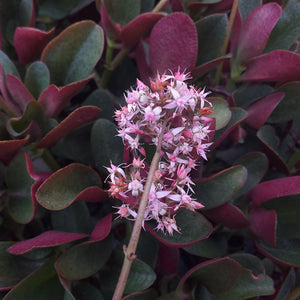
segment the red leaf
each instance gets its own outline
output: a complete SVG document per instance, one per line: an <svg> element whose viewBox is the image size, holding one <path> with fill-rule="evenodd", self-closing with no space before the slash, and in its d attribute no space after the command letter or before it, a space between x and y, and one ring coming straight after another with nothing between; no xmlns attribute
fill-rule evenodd
<svg viewBox="0 0 300 300"><path fill-rule="evenodd" d="M62 138L75 129L79 127L89 121L93 119L101 112L100 108L93 106L84 106L75 110L56 127L52 130L45 136L40 141L37 146L39 148L46 148L52 146L58 142Z"/></svg>
<svg viewBox="0 0 300 300"><path fill-rule="evenodd" d="M177 274L178 270L179 256L179 252L178 248L170 247L167 246L162 243L160 245L158 257L158 261L157 265L159 265L162 269L170 274Z"/></svg>
<svg viewBox="0 0 300 300"><path fill-rule="evenodd" d="M17 27L15 31L14 38L14 44L20 64L26 64L30 62L39 58L45 46L46 46L54 32L55 28L52 28L49 32L45 32L35 28L29 27Z"/></svg>
<svg viewBox="0 0 300 300"><path fill-rule="evenodd" d="M210 219L215 222L220 223L230 228L234 228L236 229L243 228L249 226L248 221L244 215L239 208L229 203L226 203L222 205L208 210L202 211L203 214Z"/></svg>
<svg viewBox="0 0 300 300"><path fill-rule="evenodd" d="M58 87L52 84L45 89L41 94L38 101L43 107L45 112L46 117L51 118L57 116L63 109L73 96L75 96L87 83L93 77L91 76L86 79L71 83L67 85L62 87Z"/></svg>
<svg viewBox="0 0 300 300"><path fill-rule="evenodd" d="M156 74L156 72L163 73L168 70L175 72L180 67L180 71L190 72L194 67L196 62L198 49L198 44L197 31L194 22L187 14L180 12L176 12L163 18L155 24L151 33L150 38L149 51L150 65L154 74Z"/></svg>
<svg viewBox="0 0 300 300"><path fill-rule="evenodd" d="M251 12L246 19L242 26L240 33L236 55L238 63L243 63L247 61L253 57L261 54L267 42L269 36L273 28L276 24L281 15L281 8L278 4L274 3L268 3L268 4L260 6Z"/></svg>
<svg viewBox="0 0 300 300"><path fill-rule="evenodd" d="M106 238L109 234L111 229L112 219L112 214L110 214L106 216L99 221L94 228L90 236L89 241L94 241L92 242L99 241L100 241Z"/></svg>
<svg viewBox="0 0 300 300"><path fill-rule="evenodd" d="M276 237L277 217L276 212L273 210L268 210L261 208L257 208L250 211L248 216L250 224L250 227L253 233L257 236L273 246L276 246Z"/></svg>
<svg viewBox="0 0 300 300"><path fill-rule="evenodd" d="M153 25L160 19L165 15L158 13L143 13L130 22L122 29L120 34L120 38L125 46L125 47L130 48L134 47L140 40L143 36L144 34L148 32Z"/></svg>
<svg viewBox="0 0 300 300"><path fill-rule="evenodd" d="M248 192L247 197L248 201L252 201L252 205L258 206L265 201L274 198L288 195L299 194L300 192L300 176L294 176L290 177L286 177L263 182L257 185Z"/></svg>
<svg viewBox="0 0 300 300"><path fill-rule="evenodd" d="M274 93L262 98L254 103L247 109L248 115L246 122L248 125L256 129L259 129L265 122L268 118L272 112L282 99L284 97L284 93L280 92L278 93Z"/></svg>
<svg viewBox="0 0 300 300"><path fill-rule="evenodd" d="M77 195L73 202L79 200L83 200L89 202L99 202L103 201L108 198L108 195L106 191L97 186L92 186L87 188Z"/></svg>
<svg viewBox="0 0 300 300"><path fill-rule="evenodd" d="M7 249L8 252L12 254L23 254L28 252L36 248L52 247L64 244L73 241L87 237L87 235L82 233L73 233L57 231L47 231L33 238L19 242L18 242Z"/></svg>
<svg viewBox="0 0 300 300"><path fill-rule="evenodd" d="M7 89L11 96L13 100L18 106L21 110L23 112L24 112L29 102L30 102L35 99L27 89L20 79L19 80L16 76L9 74L6 77L6 81Z"/></svg>
<svg viewBox="0 0 300 300"><path fill-rule="evenodd" d="M25 137L27 138L16 140L7 140L0 141L0 162L1 160L4 164L8 165L11 160L15 155L21 147L27 143L29 139L29 137Z"/></svg>
<svg viewBox="0 0 300 300"><path fill-rule="evenodd" d="M271 52L254 58L249 60L246 64L246 71L237 79L240 81L280 81L284 82L289 81L295 81L300 80L300 55L286 50L275 50Z"/></svg>

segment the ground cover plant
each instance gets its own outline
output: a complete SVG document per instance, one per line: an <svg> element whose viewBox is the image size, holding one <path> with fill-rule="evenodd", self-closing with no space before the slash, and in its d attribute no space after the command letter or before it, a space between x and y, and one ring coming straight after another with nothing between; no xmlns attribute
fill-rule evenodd
<svg viewBox="0 0 300 300"><path fill-rule="evenodd" d="M226 0L102 0L0 0L0 290L2 299L128 299L162 299L241 300L245 299L290 300L300 297L300 77L300 1Z"/></svg>

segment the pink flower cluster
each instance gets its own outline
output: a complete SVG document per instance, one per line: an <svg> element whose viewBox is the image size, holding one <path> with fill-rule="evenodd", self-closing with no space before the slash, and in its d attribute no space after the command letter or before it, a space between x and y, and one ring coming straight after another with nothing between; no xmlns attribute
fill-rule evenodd
<svg viewBox="0 0 300 300"><path fill-rule="evenodd" d="M154 220L158 223L156 229L173 235L173 231L179 232L175 219L176 213L181 206L193 211L201 208L204 206L191 197L193 182L189 176L191 171L197 164L200 157L206 159L206 153L210 145L209 138L210 128L204 117L212 113L211 104L205 97L209 94L202 89L197 89L193 86L189 86L184 82L189 78L187 74L178 72L174 74L157 76L156 80L151 82L151 88L137 79L137 88L126 92L125 98L127 105L116 111L115 115L119 128L118 135L122 138L124 143L131 151L133 157L131 163L123 167L112 165L106 169L110 172L110 187L109 191L112 196L122 200L124 204L119 207L117 213L120 217L124 217L131 220L135 220L139 203L143 193L146 180L148 175L149 167L145 162L146 151L143 146L147 144L152 144L161 149L161 159L153 180L143 221Z"/></svg>

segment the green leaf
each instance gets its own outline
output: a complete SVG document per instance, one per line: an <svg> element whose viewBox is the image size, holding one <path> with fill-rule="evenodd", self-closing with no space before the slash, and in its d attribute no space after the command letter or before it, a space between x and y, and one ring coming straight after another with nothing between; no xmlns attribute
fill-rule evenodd
<svg viewBox="0 0 300 300"><path fill-rule="evenodd" d="M101 171L107 172L104 166L109 166L111 161L116 165L120 164L123 160L123 145L121 137L116 137L117 133L116 127L113 123L108 120L104 119L98 119L94 124L91 134L91 143L93 155L97 168Z"/></svg>
<svg viewBox="0 0 300 300"><path fill-rule="evenodd" d="M237 262L229 257L225 257L204 262L196 266L188 271L181 280L179 286L179 293L183 297L186 292L191 292L193 285L203 285L208 289L210 293L215 294L219 294L223 293L233 287L239 279L241 275L242 269L241 265Z"/></svg>
<svg viewBox="0 0 300 300"><path fill-rule="evenodd" d="M132 264L128 279L124 293L131 293L144 290L151 286L156 279L156 275L154 271L145 263L139 259L135 259ZM116 286L121 268L124 256L123 252L119 251L113 251L112 255L109 261L106 266L99 271L100 281L101 290L105 290L113 292Z"/></svg>
<svg viewBox="0 0 300 300"><path fill-rule="evenodd" d="M7 169L5 175L5 180L7 187L7 193L9 198L8 203L8 209L11 216L15 221L23 224L27 223L31 221L35 214L35 207L32 199L31 192L31 188L35 181L28 172L28 168L27 163L28 157L22 152L17 155L10 164ZM16 174L18 174L18 180L16 180Z"/></svg>
<svg viewBox="0 0 300 300"><path fill-rule="evenodd" d="M276 261L278 261L286 265L291 266L300 267L300 239L283 239L278 238L276 242L276 247L271 246L269 243L266 243L262 241L258 241L256 244L259 250L265 255Z"/></svg>
<svg viewBox="0 0 300 300"><path fill-rule="evenodd" d="M240 13L241 13L242 19L245 20L248 15L256 8L262 5L262 0L251 0L253 1L245 0L240 0L238 4L238 8Z"/></svg>
<svg viewBox="0 0 300 300"><path fill-rule="evenodd" d="M203 18L199 21L195 23L197 29L198 37L198 52L197 65L200 65L208 61L215 59L221 55L221 49L225 39L227 30L228 23L228 19L226 14L215 14Z"/></svg>
<svg viewBox="0 0 300 300"><path fill-rule="evenodd" d="M149 300L158 299L158 292L154 289L150 289L145 291L133 293L127 296L121 299L125 300Z"/></svg>
<svg viewBox="0 0 300 300"><path fill-rule="evenodd" d="M267 44L264 50L264 54L265 53L278 49L284 49L288 50L297 39L300 33L300 3L295 3L286 6L282 12L281 16L271 33L268 40Z"/></svg>
<svg viewBox="0 0 300 300"><path fill-rule="evenodd" d="M258 276L260 274L265 273L265 269L264 266L261 261L257 256L246 253L236 253L229 256L241 264L243 267L252 271L254 275Z"/></svg>
<svg viewBox="0 0 300 300"><path fill-rule="evenodd" d="M247 177L247 169L243 166L239 165L224 170L210 177L195 181L195 187L193 187L197 201L204 205L204 210L213 208L221 205L229 201L234 194L243 186Z"/></svg>
<svg viewBox="0 0 300 300"><path fill-rule="evenodd" d="M69 206L76 200L86 191L91 187L101 187L102 185L101 180L97 172L87 166L77 163L73 163L53 173L47 180L46 179L43 183L39 188L36 194L37 200L42 206L48 209L53 210L60 210L65 208Z"/></svg>
<svg viewBox="0 0 300 300"><path fill-rule="evenodd" d="M5 53L1 50L0 51L0 63L4 73L4 75L10 74L15 76L19 78L20 78L20 76L14 64L13 63Z"/></svg>
<svg viewBox="0 0 300 300"><path fill-rule="evenodd" d="M275 210L277 215L277 235L281 237L290 238L300 238L300 220L299 216L300 206L300 194L296 194L292 195L275 198L266 201L262 203L263 207L269 210Z"/></svg>
<svg viewBox="0 0 300 300"><path fill-rule="evenodd" d="M236 199L247 192L253 187L259 183L264 176L267 170L268 166L268 160L265 154L261 152L250 152L238 158L234 163L234 165L243 165L247 170L247 178L245 183L237 192L234 196L235 198Z"/></svg>
<svg viewBox="0 0 300 300"><path fill-rule="evenodd" d="M154 222L149 222L151 233L158 239L162 242L170 246L181 247L187 246L192 244L200 240L207 238L211 234L212 230L212 225L202 214L185 209L179 209L175 217L176 223L180 229L180 233L174 232L172 236L166 233L166 235L160 231L155 231L154 229L158 223Z"/></svg>
<svg viewBox="0 0 300 300"><path fill-rule="evenodd" d="M269 121L273 123L280 123L289 121L299 116L300 112L300 108L299 104L300 98L300 82L298 81L296 82L290 82L284 85L278 89L278 92L284 92L285 96L274 110L268 120Z"/></svg>
<svg viewBox="0 0 300 300"><path fill-rule="evenodd" d="M253 276L252 272L246 269L243 269L242 274L240 278L234 287L227 292L226 293L215 296L212 297L212 300L231 300L236 299L241 300L248 299L253 297L266 295L270 295L274 293L273 282L271 278L266 275L262 274L256 277Z"/></svg>
<svg viewBox="0 0 300 300"><path fill-rule="evenodd" d="M112 235L110 235L103 240L95 242L90 241L79 244L71 248L66 251L60 256L56 262L55 266L58 273L63 277L70 280L77 280L86 278L92 275L101 269L110 257L113 245L113 240Z"/></svg>
<svg viewBox="0 0 300 300"><path fill-rule="evenodd" d="M218 130L226 126L230 120L232 114L228 106L228 102L227 102L221 98L213 97L215 98L209 98L208 100L211 102L212 106L213 113L208 116L210 118L215 118L216 120L216 128L214 129Z"/></svg>
<svg viewBox="0 0 300 300"><path fill-rule="evenodd" d="M61 86L87 78L90 75L96 64L102 55L104 44L104 37L102 28L93 22L91 21L82 21L73 24L68 27L50 42L48 44L45 48L41 56L41 61L46 64L50 72L51 82L59 86Z"/></svg>
<svg viewBox="0 0 300 300"><path fill-rule="evenodd" d="M23 280L10 291L3 299L8 300L23 299L25 294L27 299L41 299L45 300L62 299L64 294L64 289L61 284L57 276L53 265L54 263L54 259L50 259L50 260L43 265L43 266L27 277Z"/></svg>
<svg viewBox="0 0 300 300"><path fill-rule="evenodd" d="M200 241L195 244L192 245L184 248L184 250L191 254L207 258L214 258L221 257L225 255L227 251L227 238L223 235L213 235L208 238Z"/></svg>
<svg viewBox="0 0 300 300"><path fill-rule="evenodd" d="M29 91L35 98L37 100L42 91L48 87L50 83L50 75L49 71L47 67L44 63L40 61L36 61L31 64L27 69L24 82Z"/></svg>
<svg viewBox="0 0 300 300"><path fill-rule="evenodd" d="M125 0L121 1L115 0L103 0L104 4L107 11L110 17L114 23L118 23L123 27L132 20L139 15L141 7L141 0Z"/></svg>
<svg viewBox="0 0 300 300"><path fill-rule="evenodd" d="M72 290L73 293L76 300L88 300L86 299L95 300L104 300L104 298L100 291L93 285L87 282L78 282L74 287Z"/></svg>

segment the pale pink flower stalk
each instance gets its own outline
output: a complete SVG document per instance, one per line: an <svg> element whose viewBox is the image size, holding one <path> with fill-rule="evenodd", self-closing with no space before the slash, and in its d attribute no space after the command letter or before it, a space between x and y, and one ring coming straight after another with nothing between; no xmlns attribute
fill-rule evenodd
<svg viewBox="0 0 300 300"><path fill-rule="evenodd" d="M131 150L133 158L132 163L121 167L112 165L106 169L110 172L110 195L125 202L118 209L117 214L122 217L134 220L144 189L149 167L144 161L145 150L143 146L147 144L153 144L157 146L161 137L161 157L158 170L155 172L143 221L153 220L157 222L156 229L172 235L174 231L180 231L176 224L175 216L178 209L182 207L194 211L204 206L191 197L193 183L190 177L190 172L196 165L200 157L207 159L206 154L210 145L209 138L210 129L204 117L212 113L211 104L206 98L209 93L202 89L197 89L193 86L189 86L185 81L189 79L189 75L178 71L174 74L157 76L155 81L151 81L151 88L137 79L137 88L126 92L125 97L127 105L115 112L115 117L119 127L118 135L122 138L125 145Z"/></svg>

